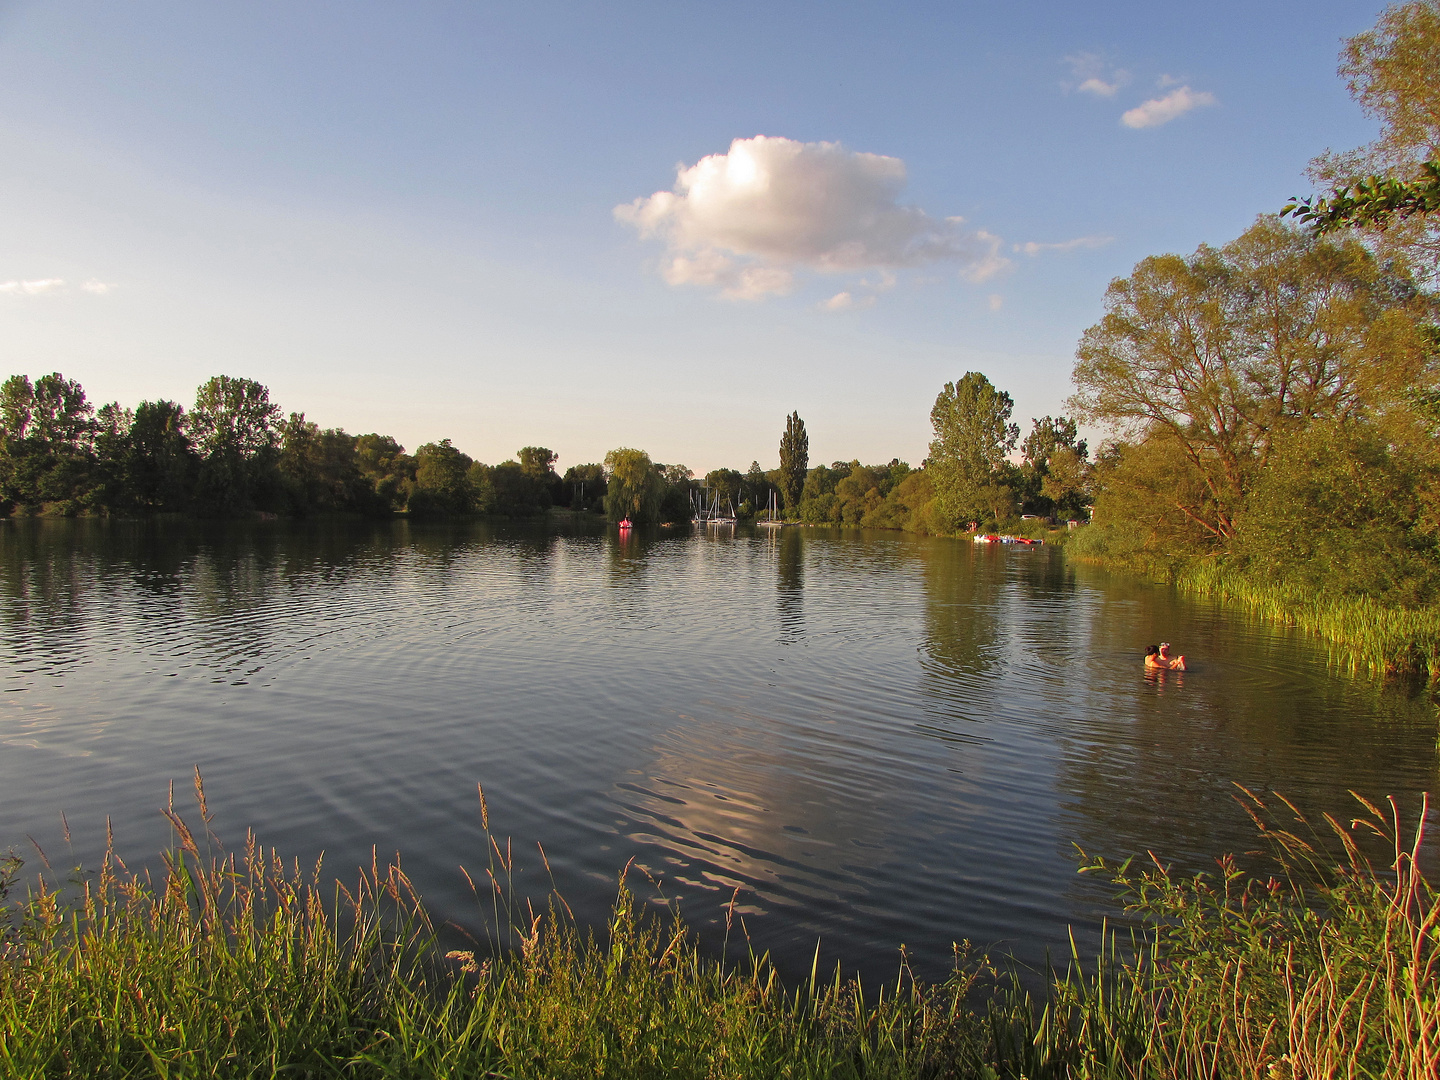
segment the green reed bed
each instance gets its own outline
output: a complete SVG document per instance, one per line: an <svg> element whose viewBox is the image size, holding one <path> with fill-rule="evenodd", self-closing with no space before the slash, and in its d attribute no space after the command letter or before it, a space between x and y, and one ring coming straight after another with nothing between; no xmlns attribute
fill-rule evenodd
<svg viewBox="0 0 1440 1080"><path fill-rule="evenodd" d="M1281 829L1271 808L1291 817L1289 805L1244 794L1242 801L1272 848L1272 862L1257 875L1224 858L1213 875L1181 878L1160 867L1087 860L1084 870L1113 880L1137 921L1133 934L1107 933L1104 955L1050 976L1048 992L1032 996L1016 978L960 947L949 979L928 987L911 978L903 956L895 980L873 989L817 966L799 986L785 986L763 956L727 966L706 957L674 911L656 916L623 885L608 924L592 932L576 925L558 898L537 914L508 892L509 851L496 845L481 890L516 946L441 954L430 922L399 866L373 867L325 900L318 867L303 870L250 842L238 856L210 856L176 817L179 841L158 881L128 872L112 854L69 901L45 885L9 907L0 963L0 1077L787 1077L1395 1077L1433 1077L1440 1065L1436 895L1415 867L1424 823L1404 842L1398 813L1367 805L1358 823L1326 819L1329 846L1298 817ZM1371 867L1353 838L1357 828L1376 834L1394 850L1390 866Z"/></svg>
<svg viewBox="0 0 1440 1080"><path fill-rule="evenodd" d="M1303 592L1252 580L1211 560L1194 560L1176 573L1174 582L1182 591L1237 603L1261 617L1282 625L1294 626L1323 638L1331 646L1333 659L1343 667L1376 675L1425 675L1432 683L1440 681L1440 606L1405 608L1389 606L1366 596L1348 596L1322 592Z"/></svg>

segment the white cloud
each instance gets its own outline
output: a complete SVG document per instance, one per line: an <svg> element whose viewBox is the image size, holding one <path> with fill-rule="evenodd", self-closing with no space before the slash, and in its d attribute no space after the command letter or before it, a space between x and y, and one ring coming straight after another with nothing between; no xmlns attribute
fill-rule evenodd
<svg viewBox="0 0 1440 1080"><path fill-rule="evenodd" d="M1149 100L1140 105L1125 112L1121 118L1124 125L1136 129L1141 129L1163 125L1196 108L1217 104L1215 96L1208 92L1195 92L1188 86L1182 86L1163 97Z"/></svg>
<svg viewBox="0 0 1440 1080"><path fill-rule="evenodd" d="M818 304L820 310L831 313L869 308L876 303L876 295L869 295L855 296L851 291L843 291Z"/></svg>
<svg viewBox="0 0 1440 1080"><path fill-rule="evenodd" d="M87 292L99 295L103 295L115 288L114 283L109 283L101 281L97 279L91 279L80 285L81 289Z"/></svg>
<svg viewBox="0 0 1440 1080"><path fill-rule="evenodd" d="M692 166L678 165L675 187L614 208L617 220L635 227L642 237L662 239L668 247L663 273L669 283L717 287L728 298L752 299L791 291L796 271L841 272L909 267L940 261L956 262L970 280L983 280L1009 265L999 254L1002 242L990 234L965 228L961 217L937 218L896 202L906 182L905 164L897 158L851 151L834 142L805 143L779 137L735 139L726 153L707 156Z"/></svg>
<svg viewBox="0 0 1440 1080"><path fill-rule="evenodd" d="M1065 57L1077 82L1071 85L1065 88L1106 98L1112 97L1132 79L1129 72L1109 64L1100 55L1092 53L1080 53Z"/></svg>
<svg viewBox="0 0 1440 1080"><path fill-rule="evenodd" d="M1039 242L1033 241L1014 245L1014 251L1033 257L1047 251L1066 252L1081 249L1096 249L1113 242L1114 238L1109 236L1084 236L1061 242Z"/></svg>
<svg viewBox="0 0 1440 1080"><path fill-rule="evenodd" d="M0 294L25 295L36 295L64 290L65 284L64 279L50 278L48 279L22 280L13 280L6 282L0 282Z"/></svg>
<svg viewBox="0 0 1440 1080"><path fill-rule="evenodd" d="M988 306L991 311L999 311L1002 307L1004 303L1004 297L1000 294L991 294L988 298Z"/></svg>

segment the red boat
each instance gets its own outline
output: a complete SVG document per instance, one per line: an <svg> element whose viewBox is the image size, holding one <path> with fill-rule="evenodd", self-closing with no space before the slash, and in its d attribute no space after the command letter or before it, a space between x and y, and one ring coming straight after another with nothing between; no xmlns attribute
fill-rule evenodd
<svg viewBox="0 0 1440 1080"><path fill-rule="evenodd" d="M633 528L633 524L628 517L622 519L618 524L618 528L621 530L629 530Z"/></svg>

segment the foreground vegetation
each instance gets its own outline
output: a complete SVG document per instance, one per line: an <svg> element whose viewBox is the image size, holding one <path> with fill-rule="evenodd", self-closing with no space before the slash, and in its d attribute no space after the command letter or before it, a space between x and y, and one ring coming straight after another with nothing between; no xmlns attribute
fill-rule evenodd
<svg viewBox="0 0 1440 1080"><path fill-rule="evenodd" d="M893 982L870 989L834 970L787 988L763 956L735 966L708 959L677 915L650 916L623 883L608 925L595 933L575 925L557 897L543 914L507 905L505 848L497 844L482 891L514 947L440 954L433 929L399 865L372 868L327 904L317 866L306 872L250 841L239 856L211 857L177 815L178 844L158 882L129 872L112 854L70 901L46 886L8 909L0 960L0 1076L6 1077L787 1077L1364 1077L1431 1078L1440 1066L1440 899L1419 872L1423 823L1405 838L1398 810L1369 805L1350 827L1328 817L1323 839L1283 800L1267 802L1246 792L1240 801L1270 846L1270 864L1249 874L1230 856L1211 875L1177 877L1161 866L1087 860L1083 870L1113 880L1140 928L1130 936L1107 933L1104 955L1055 974L1037 994L964 947L956 949L953 975L936 986L917 983L903 960ZM1355 834L1387 844L1389 865L1372 868ZM3 881L12 884L20 866L12 858Z"/></svg>

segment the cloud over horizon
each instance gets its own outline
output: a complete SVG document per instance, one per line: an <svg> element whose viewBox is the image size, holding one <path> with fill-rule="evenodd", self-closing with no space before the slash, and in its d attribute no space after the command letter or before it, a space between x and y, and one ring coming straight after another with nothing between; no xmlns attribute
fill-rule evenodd
<svg viewBox="0 0 1440 1080"><path fill-rule="evenodd" d="M69 292L67 280L59 278L44 278L46 279L14 280L0 282L0 295L18 295L29 296ZM111 291L116 285L91 278L78 287L83 291L98 295L103 295Z"/></svg>
<svg viewBox="0 0 1440 1080"><path fill-rule="evenodd" d="M1186 84L1159 98L1151 99L1125 112L1120 121L1127 127L1138 129L1161 126L1199 107L1218 104L1218 100L1211 92L1195 92ZM1162 86L1170 83L1162 80Z"/></svg>
<svg viewBox="0 0 1440 1080"><path fill-rule="evenodd" d="M53 278L28 280L13 280L0 283L0 294L21 295L38 295L63 290L65 286L64 279Z"/></svg>
<svg viewBox="0 0 1440 1080"><path fill-rule="evenodd" d="M966 228L961 217L934 218L918 208L897 203L907 178L904 162L894 157L851 151L834 142L809 142L761 135L733 141L727 153L709 155L692 166L678 165L675 187L613 208L616 219L637 229L642 238L661 238L668 247L662 274L671 285L692 284L717 288L729 299L757 299L792 291L798 269L829 273L913 267L936 262L954 262L969 281L984 281L1010 265L1000 253L1001 239L985 231Z"/></svg>

